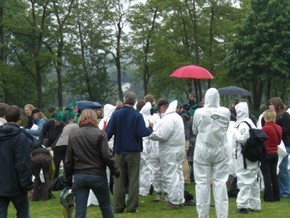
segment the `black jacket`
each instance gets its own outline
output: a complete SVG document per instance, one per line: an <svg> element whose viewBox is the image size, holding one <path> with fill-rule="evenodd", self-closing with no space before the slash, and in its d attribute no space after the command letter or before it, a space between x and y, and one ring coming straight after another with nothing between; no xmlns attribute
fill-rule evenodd
<svg viewBox="0 0 290 218"><path fill-rule="evenodd" d="M33 125L33 116L31 115L29 116L27 116L27 123L25 127L26 129L30 129Z"/></svg>
<svg viewBox="0 0 290 218"><path fill-rule="evenodd" d="M46 122L44 125L39 137L39 142L43 144L44 144L44 139L48 139L47 144L44 145L47 147L55 147L55 145L57 141L61 134L64 127L64 124L62 123L59 124L61 125L56 125L54 119L51 119L47 121Z"/></svg>
<svg viewBox="0 0 290 218"><path fill-rule="evenodd" d="M285 112L281 115L283 116L278 117L276 121L277 124L282 127L282 138L284 143L286 147L290 147L290 115L286 112Z"/></svg>
<svg viewBox="0 0 290 218"><path fill-rule="evenodd" d="M25 192L33 188L32 175L31 163L30 156L30 151L33 143L30 139L25 136L17 125L12 123L6 123L0 127L0 196L14 196Z"/></svg>
<svg viewBox="0 0 290 218"><path fill-rule="evenodd" d="M108 166L112 173L117 177L121 174L117 166L110 150L108 146L108 140L107 136L105 132L96 127L91 124L85 124L85 125L73 131L70 136L66 154L65 162L64 166L65 174L67 178L66 185L71 187L71 178L74 173L79 173L93 175L98 175L106 177L106 166Z"/></svg>

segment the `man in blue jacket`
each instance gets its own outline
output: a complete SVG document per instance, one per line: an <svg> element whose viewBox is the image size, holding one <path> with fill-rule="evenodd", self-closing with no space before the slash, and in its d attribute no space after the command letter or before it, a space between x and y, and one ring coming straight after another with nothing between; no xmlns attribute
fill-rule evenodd
<svg viewBox="0 0 290 218"><path fill-rule="evenodd" d="M19 107L15 105L11 105L5 111L5 118L8 122L0 126L0 179L0 217L7 217L7 212L10 201L12 202L17 211L17 217L30 218L28 197L27 192L33 188L32 175L30 156L30 150L33 142L22 132L19 126L21 119L21 111Z"/></svg>
<svg viewBox="0 0 290 218"><path fill-rule="evenodd" d="M106 129L109 140L114 134L114 143L113 150L116 162L121 172L121 176L117 178L113 189L114 197L113 204L115 213L122 213L127 208L127 213L133 213L137 212L139 197L139 177L140 157L140 153L143 149L142 142L142 137L149 136L152 132L153 123L149 122L149 126L147 129L142 115L133 107L136 101L136 94L128 91L124 97L124 106L117 110L113 113ZM125 185L128 184L128 199L126 205L125 198Z"/></svg>

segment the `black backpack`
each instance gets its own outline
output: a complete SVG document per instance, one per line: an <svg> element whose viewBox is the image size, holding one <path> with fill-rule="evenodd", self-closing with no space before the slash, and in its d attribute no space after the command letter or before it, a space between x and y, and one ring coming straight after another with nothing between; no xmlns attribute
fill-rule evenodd
<svg viewBox="0 0 290 218"><path fill-rule="evenodd" d="M250 124L248 122L244 121L242 122L244 122L248 125L250 137L249 137L244 145L242 145L242 149L241 152L243 156L244 160L244 166L245 170L247 167L246 162L245 158L246 159L252 162L261 161L266 155L266 148L264 142L268 137L263 130L259 129L252 128Z"/></svg>

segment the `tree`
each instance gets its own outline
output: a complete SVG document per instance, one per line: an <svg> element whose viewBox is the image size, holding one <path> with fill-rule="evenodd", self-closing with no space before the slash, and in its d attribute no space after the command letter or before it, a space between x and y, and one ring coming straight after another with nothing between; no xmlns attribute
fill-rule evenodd
<svg viewBox="0 0 290 218"><path fill-rule="evenodd" d="M154 72L151 68L153 51L152 46L156 37L154 37L156 26L158 26L158 14L160 10L159 8L160 6L157 2L153 1L149 1L145 4L139 4L134 7L131 12L129 16L130 25L131 29L131 51L133 58L132 62L139 68L135 74L136 78L142 78L143 86L143 92L144 96L148 93L149 87L149 82L151 77Z"/></svg>
<svg viewBox="0 0 290 218"><path fill-rule="evenodd" d="M242 83L244 87L252 90L253 96L253 101L254 109L258 110L260 107L262 97L266 89L266 97L269 99L272 94L284 97L285 90L288 90L289 79L290 57L290 45L289 41L290 35L290 17L289 2L285 0L252 0L252 8L245 22L240 29L228 55L229 73L234 80ZM275 87L275 93L271 92L272 88L270 87Z"/></svg>
<svg viewBox="0 0 290 218"><path fill-rule="evenodd" d="M65 35L68 34L68 25L72 10L75 4L75 0L65 0L60 2L56 1L53 1L52 9L53 13L54 22L52 22L50 30L52 34L50 38L47 40L46 45L51 53L54 57L52 60L55 70L57 74L57 82L58 86L57 91L58 106L61 108L63 105L63 67L64 63L63 63L65 55L65 50L66 44Z"/></svg>
<svg viewBox="0 0 290 218"><path fill-rule="evenodd" d="M0 6L0 64L1 68L4 68L6 60L5 59L5 50L4 33L3 21L4 13L4 2L2 3L1 1ZM1 78L0 83L2 88L3 94L3 98L5 103L7 100L7 93L5 83L4 75L3 71L0 72Z"/></svg>
<svg viewBox="0 0 290 218"><path fill-rule="evenodd" d="M23 67L21 68L27 72L36 86L37 94L37 106L42 109L43 105L43 91L44 89L43 80L45 80L45 75L48 71L51 61L51 56L48 52L44 44L44 40L49 34L49 28L50 14L49 5L50 1L40 1L36 3L34 0L27 1L29 2L8 1L6 2L11 10L9 13L19 15L18 10L21 10L22 19L14 15L11 16L16 19L10 19L10 17L6 17L5 23L7 32L11 35L9 48L13 50L14 54L17 58L19 64Z"/></svg>
<svg viewBox="0 0 290 218"><path fill-rule="evenodd" d="M122 82L122 74L125 68L123 62L125 62L127 58L126 51L126 45L128 41L128 38L125 33L125 30L127 26L128 20L127 21L127 16L129 12L131 3L131 0L114 0L112 11L114 11L111 25L115 28L111 31L111 33L108 39L109 40L108 47L105 51L112 55L114 63L116 67L117 77L117 82L119 99L123 99Z"/></svg>
<svg viewBox="0 0 290 218"><path fill-rule="evenodd" d="M153 9L152 4L155 3L155 7L159 4L159 13L154 33L151 37L150 46L150 71L151 79L149 83L151 88L160 94L160 86L165 93L170 93L172 89L179 90L184 93L192 90L192 80L188 80L185 84L178 80L167 77L177 68L184 65L193 64L200 65L213 71L213 75L217 71L224 70L222 63L226 53L227 45L234 32L234 24L239 21L236 14L237 9L233 7L230 1L185 1L171 0L160 3L153 0L146 11L143 7L136 16L139 20L140 24L145 23L144 25L148 31L149 22L152 17L148 11ZM135 39L139 39L136 44L143 39L145 42L146 31L142 31L142 24L138 30L131 32ZM201 92L202 84L197 82L195 87L199 89L199 96L196 98L202 99ZM135 55L138 59L137 66L141 66L141 58ZM135 45L134 47L139 49L139 55L141 49Z"/></svg>
<svg viewBox="0 0 290 218"><path fill-rule="evenodd" d="M111 7L111 2L103 1L96 2L96 1L87 0L78 3L74 9L73 7L72 16L73 18L70 22L71 28L67 37L68 45L70 48L70 52L66 57L67 65L66 67L67 71L65 81L66 89L74 95L75 95L76 99L81 98L102 102L107 102L110 96L111 96L112 86L109 75L107 71L109 64L109 60L108 55L105 51L108 46L108 41L107 43L109 22L111 19L112 13L107 9Z"/></svg>

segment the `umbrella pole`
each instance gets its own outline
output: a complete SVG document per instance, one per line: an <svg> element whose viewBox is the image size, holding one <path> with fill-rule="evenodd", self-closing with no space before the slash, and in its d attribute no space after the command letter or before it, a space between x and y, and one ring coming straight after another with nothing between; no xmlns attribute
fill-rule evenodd
<svg viewBox="0 0 290 218"><path fill-rule="evenodd" d="M199 102L198 89L197 79L194 79L195 89L195 93L196 97L195 95L196 99L197 104Z"/></svg>

